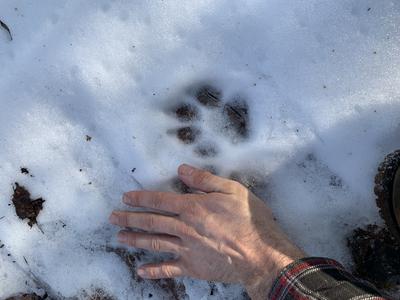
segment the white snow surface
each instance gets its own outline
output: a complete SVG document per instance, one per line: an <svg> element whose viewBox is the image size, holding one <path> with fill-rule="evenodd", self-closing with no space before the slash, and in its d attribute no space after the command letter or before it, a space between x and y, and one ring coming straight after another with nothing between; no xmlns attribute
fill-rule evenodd
<svg viewBox="0 0 400 300"><path fill-rule="evenodd" d="M259 174L268 184L261 197L271 206L285 230L309 255L333 257L350 266L351 260L345 239L356 227L380 221L374 201L373 180L377 166L386 154L400 147L400 2L396 0L293 0L99 1L1 0L0 19L10 26L13 37L11 42L5 30L0 29L0 216L0 243L5 245L0 251L0 299L21 292L41 292L46 288L59 298L79 297L92 289L101 289L118 299L165 298L160 291L145 282L132 282L129 269L116 254L104 251L105 246L117 246L114 236L118 230L108 224L108 216L113 209L122 207L121 196L124 191L143 188L165 190L176 175L177 168L183 161L200 167L213 165L224 177L235 171ZM248 139L234 143L221 129L224 121L215 110L199 106L201 117L195 125L201 130L201 141L214 144L219 151L215 158L201 158L193 152L195 145L184 145L170 132L183 125L168 112L179 102L197 103L186 91L203 83L213 84L223 92L223 102L240 97L249 104L250 134ZM35 199L41 197L46 200L38 219L42 233L36 225L31 228L17 216L11 201L15 181L25 186ZM217 284L211 296L209 283L185 278L180 281L186 286L187 299L242 299L241 287ZM20 167L27 167L34 178L20 173Z"/></svg>

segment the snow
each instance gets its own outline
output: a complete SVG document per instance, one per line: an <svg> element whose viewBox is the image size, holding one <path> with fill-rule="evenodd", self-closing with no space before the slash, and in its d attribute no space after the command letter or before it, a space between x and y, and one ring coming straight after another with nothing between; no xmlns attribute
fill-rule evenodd
<svg viewBox="0 0 400 300"><path fill-rule="evenodd" d="M2 0L0 4L0 19L10 26L14 39L10 41L5 30L0 30L0 219L0 241L5 245L0 251L0 299L21 292L42 292L44 287L54 297L80 297L94 289L101 289L118 299L141 299L152 293L154 299L165 297L159 289L145 282L131 282L129 267L114 253L105 251L105 247L117 246L114 236L117 230L106 223L112 209L123 207L120 200L124 191L142 188L169 189L178 165L184 162L202 167L212 165L224 176L236 171L260 174L267 186L262 195L290 236L311 255L321 255L336 258L347 265L351 264L345 238L355 227L380 221L374 201L373 182L376 167L386 154L399 147L400 135L400 2L396 0L336 0L168 1L18 1ZM201 130L200 143L213 143L219 154L213 158L202 158L192 152L197 145L184 145L171 132L182 125L169 112L178 102L196 103L188 91L204 83L209 83L222 90L224 102L239 98L246 100L250 109L250 138L235 142L223 131L224 121L218 111L199 106L201 118L195 124ZM38 219L39 226L31 228L17 217L11 202L14 181L28 188L34 199L41 197L46 200ZM241 287L218 284L212 297L208 283L185 278L181 280L190 299L241 299ZM27 167L34 178L20 173L20 167Z"/></svg>

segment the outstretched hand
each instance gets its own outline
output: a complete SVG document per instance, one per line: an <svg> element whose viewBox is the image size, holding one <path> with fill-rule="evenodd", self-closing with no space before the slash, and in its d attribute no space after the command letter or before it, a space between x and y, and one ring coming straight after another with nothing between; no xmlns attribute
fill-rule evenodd
<svg viewBox="0 0 400 300"><path fill-rule="evenodd" d="M274 220L271 210L258 198L239 183L213 175L209 172L186 165L181 165L178 170L179 177L189 187L202 193L180 195L168 192L137 191L124 193L123 202L129 206L147 208L161 213L149 212L115 211L110 215L110 222L121 227L139 229L144 232L121 230L118 235L119 241L133 247L159 252L169 252L177 255L177 260L141 266L138 270L139 276L150 279L169 278L183 276L187 276L199 279L243 284L253 299L265 298L271 287L273 281L283 268L295 260L305 256L303 252L290 242Z"/></svg>

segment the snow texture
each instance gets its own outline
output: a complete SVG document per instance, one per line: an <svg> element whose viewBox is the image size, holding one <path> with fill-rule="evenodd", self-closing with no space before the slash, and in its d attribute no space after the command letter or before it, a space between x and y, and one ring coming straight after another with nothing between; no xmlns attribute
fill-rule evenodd
<svg viewBox="0 0 400 300"><path fill-rule="evenodd" d="M5 245L0 251L0 299L21 292L43 292L44 288L55 298L81 297L92 290L100 289L117 299L165 299L161 290L146 282L132 282L129 268L118 255L105 249L118 246L114 238L117 229L108 225L107 218L112 209L122 208L121 196L124 191L139 189L170 189L178 165L185 162L201 167L212 165L222 175L227 176L233 171L254 174L267 183L260 195L273 209L279 221L291 237L311 255L330 256L350 266L351 262L345 239L354 228L369 223L380 222L373 196L373 179L377 166L386 154L400 146L400 2L396 0L293 0L101 1L1 0L0 19L10 27L13 37L12 42L5 30L0 30L0 243ZM239 98L249 105L249 137L241 141L223 131L225 120L218 111L197 104L188 90L210 83L221 90L224 103ZM46 202L36 224L31 228L17 217L11 202L14 181L26 187L34 199L42 197ZM201 134L195 144L185 145L176 138L174 131L182 125L170 112L180 102L195 104L201 114L195 124ZM210 296L210 283L182 278L188 299L239 299L243 297L241 287L216 284ZM217 152L215 157L201 157L193 150L201 143L212 144ZM28 168L32 177L19 171L22 166Z"/></svg>

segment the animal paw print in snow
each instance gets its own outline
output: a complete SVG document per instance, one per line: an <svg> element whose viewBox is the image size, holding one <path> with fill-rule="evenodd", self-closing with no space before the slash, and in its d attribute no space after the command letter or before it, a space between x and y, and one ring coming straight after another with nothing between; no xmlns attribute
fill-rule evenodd
<svg viewBox="0 0 400 300"><path fill-rule="evenodd" d="M192 146L195 154L204 159L217 157L219 154L217 143L207 138L199 125L204 123L204 126L214 126L214 128L209 128L214 132L220 133L220 138L229 138L232 143L236 144L245 140L249 135L249 110L247 102L242 99L235 99L230 101L224 102L222 96L222 92L213 86L209 85L204 85L190 93L190 99L174 106L171 110L172 115L183 125L171 131L183 145ZM190 189L177 179L175 179L172 184L174 190L184 193L190 193ZM205 123L202 114L212 114L212 116L221 120L220 125L214 125ZM214 166L208 166L211 172L216 173Z"/></svg>
<svg viewBox="0 0 400 300"><path fill-rule="evenodd" d="M247 102L241 99L237 99L224 103L222 100L222 92L211 85L199 87L192 96L193 100L179 104L173 108L174 116L182 123L182 127L175 130L177 138L183 143L189 145L196 144L195 153L202 157L217 156L217 151L210 145L214 144L206 141L202 143L198 142L202 134L201 129L197 126L201 118L200 107L205 107L209 113L217 112L216 117L223 119L223 128L213 128L220 132L222 137L228 136L234 144L242 141L248 137L249 131L249 111Z"/></svg>

